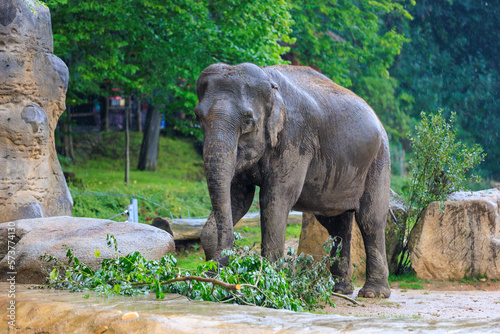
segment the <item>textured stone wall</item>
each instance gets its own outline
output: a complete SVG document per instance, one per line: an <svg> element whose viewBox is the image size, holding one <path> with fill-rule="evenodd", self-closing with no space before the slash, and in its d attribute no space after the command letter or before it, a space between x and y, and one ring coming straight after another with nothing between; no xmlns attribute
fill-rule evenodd
<svg viewBox="0 0 500 334"><path fill-rule="evenodd" d="M65 215L71 215L73 203L55 152L54 133L58 119L65 109L65 98L69 76L67 67L62 60L53 55L53 44L50 15L48 9L31 3L36 8L36 14L32 13L27 3L23 0L0 0L0 223L19 219Z"/></svg>

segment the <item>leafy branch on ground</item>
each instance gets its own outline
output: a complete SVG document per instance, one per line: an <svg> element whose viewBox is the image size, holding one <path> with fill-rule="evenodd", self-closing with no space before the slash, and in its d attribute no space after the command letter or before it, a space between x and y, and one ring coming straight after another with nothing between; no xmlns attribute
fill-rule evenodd
<svg viewBox="0 0 500 334"><path fill-rule="evenodd" d="M295 255L293 249L288 249L288 256L273 263L253 251L248 246L240 247L236 241L234 248L226 251L224 255L229 257L228 264L223 267L212 261L203 263L193 270L187 270L177 267L177 260L172 254L168 254L158 261L148 261L138 251L124 256L118 253L116 240L113 236L107 235L108 247L113 248L117 254L116 258L102 260L100 269L95 271L78 259L72 249L67 248L67 264L51 255L41 256L43 260L54 265L46 283L43 287L75 291L95 291L105 296L116 295L133 295L146 294L154 291L158 299L165 299L165 293L178 294L192 300L199 300L259 306L297 311L310 310L328 305L334 306L332 299L335 283L328 267L339 257L338 253L334 257L326 255L317 263L311 255ZM330 238L323 246L328 255L337 241ZM95 256L100 258L100 252L96 249ZM236 232L235 239L241 238Z"/></svg>
<svg viewBox="0 0 500 334"><path fill-rule="evenodd" d="M483 161L485 157L483 150L479 145L469 147L456 139L457 130L453 127L456 113L452 113L448 122L444 117L440 109L438 113L428 115L423 112L421 114L422 119L414 135L410 134L410 141L413 151L413 156L410 162L411 171L410 186L402 195L406 203L404 220L405 232L402 248L396 274L400 275L410 270L410 259L408 245L409 234L418 223L428 205L435 201L445 201L449 194L467 188L467 183L480 182L480 177L475 175L469 175L469 171Z"/></svg>

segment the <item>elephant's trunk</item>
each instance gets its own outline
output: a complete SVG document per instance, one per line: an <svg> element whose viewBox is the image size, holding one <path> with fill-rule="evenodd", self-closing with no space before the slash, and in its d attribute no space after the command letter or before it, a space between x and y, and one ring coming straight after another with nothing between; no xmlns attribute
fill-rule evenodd
<svg viewBox="0 0 500 334"><path fill-rule="evenodd" d="M220 126L205 134L204 147L204 160L208 189L212 205L212 213L202 233L201 240L207 260L214 259L221 261L221 252L232 247L234 239L233 232L233 224L231 204L231 182L234 175L237 152L237 131L231 132L231 127L227 125Z"/></svg>

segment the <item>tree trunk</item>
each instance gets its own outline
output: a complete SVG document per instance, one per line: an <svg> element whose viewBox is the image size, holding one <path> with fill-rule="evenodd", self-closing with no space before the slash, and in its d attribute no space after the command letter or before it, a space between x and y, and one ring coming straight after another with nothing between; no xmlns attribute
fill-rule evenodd
<svg viewBox="0 0 500 334"><path fill-rule="evenodd" d="M145 170L151 171L155 171L157 166L157 160L159 148L159 141L161 121L162 118L160 113L155 110L154 106L149 105L147 110L145 126L142 144L139 158L138 169L142 171Z"/></svg>
<svg viewBox="0 0 500 334"><path fill-rule="evenodd" d="M128 98L128 105L125 109L125 140L126 144L125 151L126 158L125 175L125 184L129 186L130 165L130 156L129 145L130 147L129 140L129 125L130 109L132 108L130 95Z"/></svg>
<svg viewBox="0 0 500 334"><path fill-rule="evenodd" d="M137 99L137 111L136 109L137 117L137 128L139 132L141 132L143 131L142 127L142 123L141 106L141 100L139 99Z"/></svg>

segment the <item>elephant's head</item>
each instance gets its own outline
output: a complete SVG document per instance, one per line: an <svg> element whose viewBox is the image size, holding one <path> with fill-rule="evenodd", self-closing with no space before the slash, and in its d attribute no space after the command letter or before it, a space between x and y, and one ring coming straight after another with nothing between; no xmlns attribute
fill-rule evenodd
<svg viewBox="0 0 500 334"><path fill-rule="evenodd" d="M204 160L207 182L213 210L212 215L217 223L217 248L213 257L218 258L222 250L232 247L233 239L233 230L231 206L231 182L235 173L243 171L256 164L262 157L267 150L277 145L279 132L283 129L285 117L285 107L277 86L265 72L256 65L246 63L235 66L231 66L224 64L214 64L206 68L199 77L197 84L197 92L199 103L195 109L195 113L199 119L204 135Z"/></svg>

